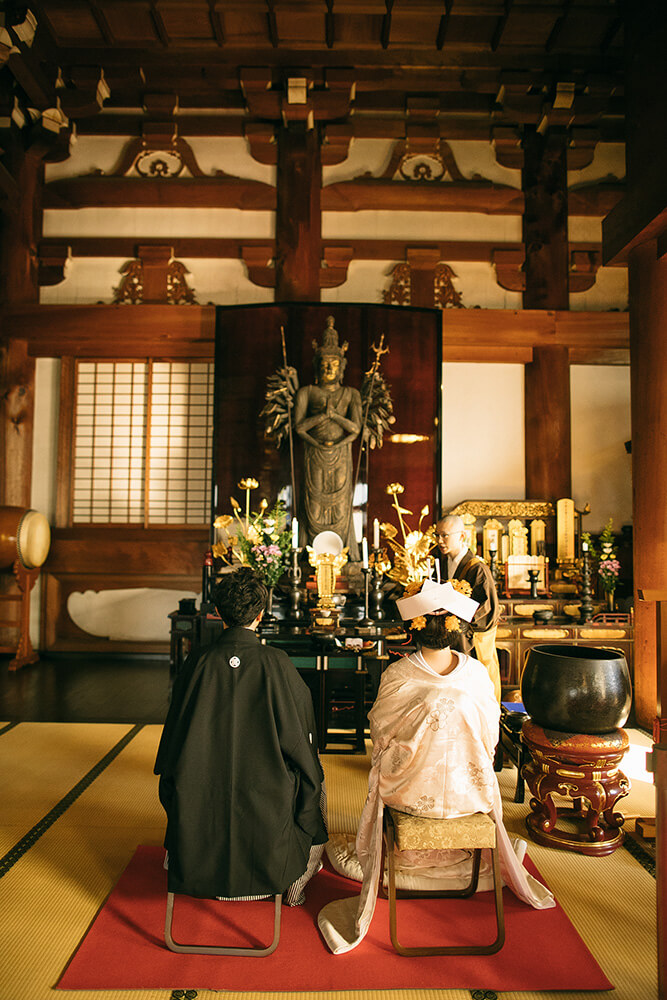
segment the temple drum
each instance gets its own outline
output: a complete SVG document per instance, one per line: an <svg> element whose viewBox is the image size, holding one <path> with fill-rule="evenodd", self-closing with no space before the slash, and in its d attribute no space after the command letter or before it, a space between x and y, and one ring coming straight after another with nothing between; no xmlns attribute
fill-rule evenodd
<svg viewBox="0 0 667 1000"><path fill-rule="evenodd" d="M9 568L18 560L25 569L32 570L41 567L49 552L51 536L50 525L45 516L36 510L22 507L0 506L0 570Z"/></svg>

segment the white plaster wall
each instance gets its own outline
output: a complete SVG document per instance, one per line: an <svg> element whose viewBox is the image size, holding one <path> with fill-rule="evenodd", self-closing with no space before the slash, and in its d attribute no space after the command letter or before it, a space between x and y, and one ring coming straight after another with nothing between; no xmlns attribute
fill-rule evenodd
<svg viewBox="0 0 667 1000"><path fill-rule="evenodd" d="M585 530L596 532L601 530L609 517L613 518L615 531L620 530L621 525L632 521L631 456L626 453L624 444L631 436L630 401L630 371L628 367L616 366L571 366L571 413L572 475L573 497L578 508L590 502L592 512L584 519Z"/></svg>
<svg viewBox="0 0 667 1000"><path fill-rule="evenodd" d="M525 499L524 438L524 370L522 365L445 363L443 369L442 429L443 439L442 499L443 509L448 509L466 499Z"/></svg>
<svg viewBox="0 0 667 1000"><path fill-rule="evenodd" d="M43 234L45 238L75 236L84 237L129 237L136 238L207 237L274 238L275 228L275 217L272 211L249 211L238 209L176 208L125 208L121 209L92 207L77 209L48 209L44 211Z"/></svg>
<svg viewBox="0 0 667 1000"><path fill-rule="evenodd" d="M33 440L31 493L30 506L43 514L52 526L55 520L57 471L57 455L60 373L60 359L38 358L36 362L35 377L34 427ZM39 645L40 617L41 613L41 589L39 579L31 594L30 615L30 639L36 649Z"/></svg>
<svg viewBox="0 0 667 1000"><path fill-rule="evenodd" d="M604 143L600 142L596 146L592 163L580 170L574 170L568 171L568 186L573 187L590 184L603 179L616 180L622 179L625 175L625 143Z"/></svg>
<svg viewBox="0 0 667 1000"><path fill-rule="evenodd" d="M327 239L347 239L362 238L396 240L414 239L425 240L497 240L501 242L521 240L522 224L520 216L487 215L480 213L452 212L426 212L363 210L355 212L322 212L322 238Z"/></svg>
<svg viewBox="0 0 667 1000"><path fill-rule="evenodd" d="M577 216L571 215L568 220L568 238L571 243L582 242L602 243L602 217Z"/></svg>
<svg viewBox="0 0 667 1000"><path fill-rule="evenodd" d="M569 308L574 311L600 311L613 310L626 311L628 307L628 273L626 267L599 267L594 285L589 289L583 292L569 293Z"/></svg>

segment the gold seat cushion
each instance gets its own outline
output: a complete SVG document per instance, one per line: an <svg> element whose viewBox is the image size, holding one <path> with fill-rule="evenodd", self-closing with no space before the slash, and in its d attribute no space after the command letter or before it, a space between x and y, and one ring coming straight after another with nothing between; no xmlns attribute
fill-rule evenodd
<svg viewBox="0 0 667 1000"><path fill-rule="evenodd" d="M480 813L459 817L444 819L422 817L404 813L391 808L389 809L394 825L396 846L399 851L460 848L461 849L494 848L496 841L495 823L488 814Z"/></svg>

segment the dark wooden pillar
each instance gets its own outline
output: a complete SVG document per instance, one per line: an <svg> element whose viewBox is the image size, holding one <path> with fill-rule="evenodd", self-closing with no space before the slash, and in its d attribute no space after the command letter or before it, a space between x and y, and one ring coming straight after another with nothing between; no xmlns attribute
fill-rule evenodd
<svg viewBox="0 0 667 1000"><path fill-rule="evenodd" d="M276 272L275 301L320 301L321 236L321 193L322 177L320 136L317 127L308 129L302 122L279 129L278 138L276 231Z"/></svg>
<svg viewBox="0 0 667 1000"><path fill-rule="evenodd" d="M526 498L553 500L571 496L570 374L567 347L551 346L533 349L533 361L525 366L525 448Z"/></svg>
<svg viewBox="0 0 667 1000"><path fill-rule="evenodd" d="M522 182L525 200L523 235L525 247L525 287L522 306L526 309L568 310L569 306L568 275L567 145L565 133L556 131L542 135L532 128L525 131L523 142L524 159ZM566 347L536 346L533 350L533 362L525 366L525 460L526 498L552 500L571 495L570 382L568 351Z"/></svg>
<svg viewBox="0 0 667 1000"><path fill-rule="evenodd" d="M633 505L633 549L635 590L667 590L667 524L665 516L665 490L667 486L667 418L664 411L667 394L667 257L657 258L656 241L650 241L631 250L628 257L630 318ZM655 604L635 601L635 705L638 721L648 728L652 725L656 707L656 645ZM667 706L662 706L663 712L667 714Z"/></svg>
<svg viewBox="0 0 667 1000"><path fill-rule="evenodd" d="M0 239L0 298L4 307L38 302L39 294L37 245L41 235L43 174L43 161L41 156L25 152L16 139L7 152L8 166L17 183L19 195L16 204L4 206ZM0 492L0 502L10 505L29 506L31 485L33 421L34 359L28 357L25 341L11 341L3 345L0 361Z"/></svg>

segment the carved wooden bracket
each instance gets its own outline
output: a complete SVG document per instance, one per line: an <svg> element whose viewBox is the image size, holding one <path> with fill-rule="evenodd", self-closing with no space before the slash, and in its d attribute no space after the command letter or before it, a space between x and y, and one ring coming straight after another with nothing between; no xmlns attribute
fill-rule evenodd
<svg viewBox="0 0 667 1000"><path fill-rule="evenodd" d="M347 279L350 261L354 258L354 249L350 247L324 247L322 266L320 273L320 287L332 288L342 285Z"/></svg>
<svg viewBox="0 0 667 1000"><path fill-rule="evenodd" d="M491 260L495 270L498 285L508 291L523 292L525 288L525 274L523 270L525 258L525 253L523 249L505 249L497 248L492 251Z"/></svg>
<svg viewBox="0 0 667 1000"><path fill-rule="evenodd" d="M249 280L260 287L275 288L275 267L274 263L275 247L272 243L265 245L241 246L241 257L247 269Z"/></svg>
<svg viewBox="0 0 667 1000"><path fill-rule="evenodd" d="M492 251L492 263L495 269L497 283L503 288L509 291L521 292L525 291L525 278L524 267L525 255L523 249L505 249L497 248ZM568 282L569 291L573 293L585 291L591 288L595 283L597 271L601 263L601 252L596 250L575 250L570 252Z"/></svg>
<svg viewBox="0 0 667 1000"><path fill-rule="evenodd" d="M519 129L506 127L497 127L492 130L492 143L495 150L496 160L500 165L513 169L522 169L524 160L523 149L521 145L521 134Z"/></svg>
<svg viewBox="0 0 667 1000"><path fill-rule="evenodd" d="M321 148L321 154L322 164L328 166L334 165L345 161L349 155L350 144L352 139L352 129L347 125L327 125L323 130L323 140Z"/></svg>
<svg viewBox="0 0 667 1000"><path fill-rule="evenodd" d="M250 281L262 287L273 288L275 284L276 273L274 261L275 249L273 244L262 245L242 246L240 252L241 257L246 267ZM334 247L324 247L319 279L320 287L327 288L338 287L347 280L349 264L354 257L354 249L350 247Z"/></svg>
<svg viewBox="0 0 667 1000"><path fill-rule="evenodd" d="M274 126L261 123L247 123L244 128L245 137L249 144L252 157L260 163L268 165L277 165L277 146Z"/></svg>
<svg viewBox="0 0 667 1000"><path fill-rule="evenodd" d="M354 95L354 78L351 70L339 69L327 69L323 79L316 81L313 68L283 68L282 79L274 81L271 67L252 67L241 70L240 80L248 112L251 117L282 123L307 122L309 126L345 118L349 115Z"/></svg>
<svg viewBox="0 0 667 1000"><path fill-rule="evenodd" d="M39 245L39 266L38 273L40 286L55 286L64 280L67 266L72 256L71 247L65 244L49 244Z"/></svg>
<svg viewBox="0 0 667 1000"><path fill-rule="evenodd" d="M581 292L590 289L595 283L598 269L601 264L601 251L570 251L568 284L570 292Z"/></svg>

